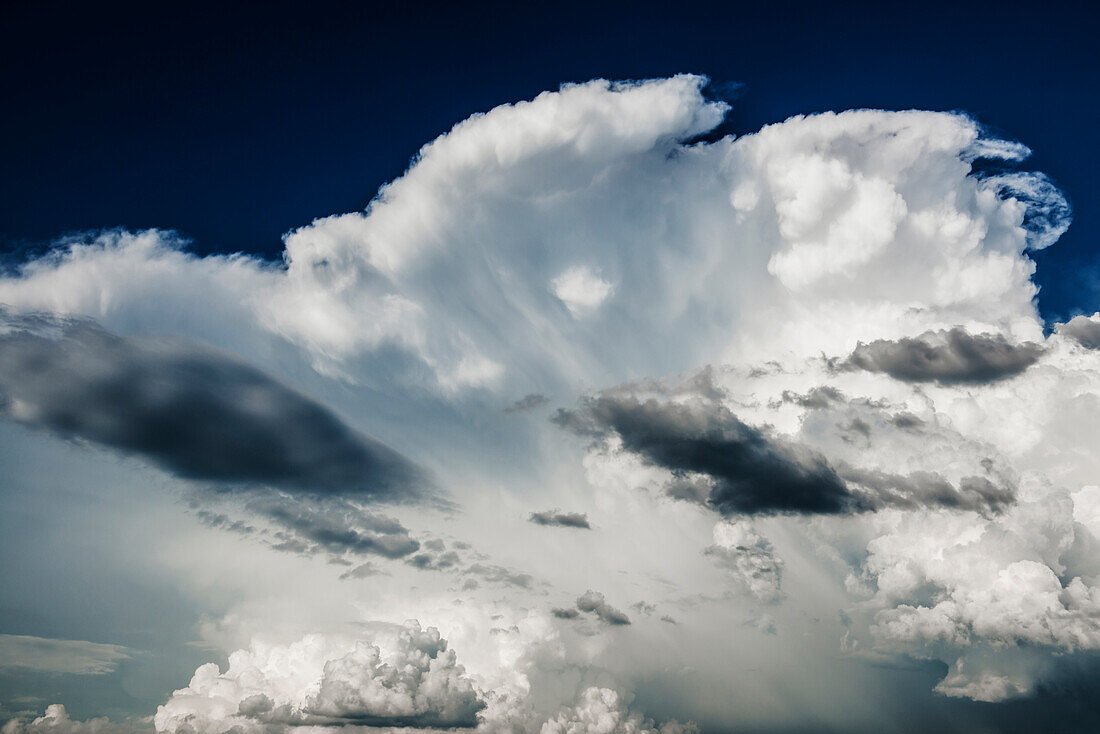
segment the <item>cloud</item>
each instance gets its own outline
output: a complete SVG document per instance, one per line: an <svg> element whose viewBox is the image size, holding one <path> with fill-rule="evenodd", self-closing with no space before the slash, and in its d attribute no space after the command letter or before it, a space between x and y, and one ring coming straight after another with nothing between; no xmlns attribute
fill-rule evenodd
<svg viewBox="0 0 1100 734"><path fill-rule="evenodd" d="M591 529L586 513L563 513L556 510L551 511L535 512L529 516L529 521L542 526L551 526L586 529Z"/></svg>
<svg viewBox="0 0 1100 734"><path fill-rule="evenodd" d="M905 382L935 382L943 384L983 384L1016 376L1038 361L1044 349L1036 343L1012 344L1001 334L986 334L972 335L959 326L946 331L926 332L918 337L893 340L876 340L867 344L860 343L847 359L845 365L873 372L882 372Z"/></svg>
<svg viewBox="0 0 1100 734"><path fill-rule="evenodd" d="M714 529L714 543L703 552L728 573L738 586L762 603L773 603L782 599L781 580L783 563L776 555L771 544L754 530L747 521L726 521L716 525Z"/></svg>
<svg viewBox="0 0 1100 734"><path fill-rule="evenodd" d="M190 341L141 339L114 335L85 320L12 319L0 339L0 408L9 419L65 437L88 441L146 459L182 477L231 484L261 484L313 495L347 495L400 502L424 495L427 485L423 472L395 451L348 426L334 412L229 354Z"/></svg>
<svg viewBox="0 0 1100 734"><path fill-rule="evenodd" d="M373 554L392 559L405 557L419 549L420 543L409 536L409 531L397 520L375 513L347 500L327 497L320 501L283 494L262 494L247 502L246 508L251 512L271 520L284 530L275 535L282 543L282 549L313 554L323 552L337 555L348 554L356 555Z"/></svg>
<svg viewBox="0 0 1100 734"><path fill-rule="evenodd" d="M570 268L551 281L552 289L555 296L565 304L571 314L576 317L583 317L592 313L602 305L613 292L613 286L588 268L582 266Z"/></svg>
<svg viewBox="0 0 1100 734"><path fill-rule="evenodd" d="M429 533L473 539L488 556L475 564L423 542L417 563L452 565L430 574L402 562L368 584L339 583L334 567L278 556L260 580L247 560L210 560L226 587L244 590L225 618L256 635L316 623L317 607L351 625L364 613L395 620L441 610L474 681L487 670L480 719L535 732L548 715L561 728L651 729L620 702L588 706L560 693L614 680L640 692L646 713L688 711L718 728L805 728L808 719L868 730L911 714L911 685L863 661L938 660L950 667L940 693L989 700L1034 691L1057 660L1073 662L1096 645L1096 500L1085 488L1096 484L1097 352L1043 337L1029 252L1049 244L1069 221L1062 194L1034 179L978 176L975 159L993 156L1003 168L1027 155L1024 146L988 139L966 115L865 110L795 117L750 134L695 142L722 120L724 105L706 100L702 77L579 84L473 117L423 149L406 174L383 189L365 211L320 219L287 235L283 260L195 255L172 233L115 231L73 239L0 278L0 298L15 314L37 310L95 318L126 344L153 345L130 334L174 333L220 346L263 364L298 354L349 396L341 411L422 448L467 511L448 518L416 517ZM328 662L351 655L355 640L343 639L329 650L297 657L282 643L261 654L259 640L224 673L209 669L165 708L167 727L214 731L304 723L469 721L470 698L395 709L388 688L367 701L362 659L347 668L359 692L331 696L332 716L309 709ZM408 531L384 532L342 505L343 488L321 503L293 482L275 486L305 508L247 519L280 528L262 537L303 553L375 553L385 537L408 549ZM553 619L617 613L600 595L581 596L586 608L542 612L538 592L574 588L576 568L611 597L676 605L676 625L638 624L627 633L582 640ZM593 525L583 544L532 545L524 511L536 490L540 507L573 506L582 490ZM556 416L559 423L593 441L586 452L542 422L508 419L500 410L518 395L563 395L619 384ZM910 377L884 380L865 368L830 370L820 355L864 355L874 369ZM720 510L732 521L704 555L713 516L667 495ZM784 602L746 626L746 611L779 594ZM730 660L761 667L759 674L731 679ZM714 364L693 386L666 379ZM841 607L851 621L840 631L822 621ZM404 648L369 637L384 660ZM919 376L903 372L926 347ZM244 505L263 494L229 493ZM531 653L523 639L551 640Z"/></svg>
<svg viewBox="0 0 1100 734"><path fill-rule="evenodd" d="M1071 338L1086 349L1100 349L1100 312L1090 316L1080 315L1063 324L1057 324L1056 329L1059 334Z"/></svg>
<svg viewBox="0 0 1100 734"><path fill-rule="evenodd" d="M576 603L577 611L595 614L600 621L611 626L623 626L632 624L629 617L619 610L607 604L604 595L598 592L589 590L577 598Z"/></svg>
<svg viewBox="0 0 1100 734"><path fill-rule="evenodd" d="M632 395L609 391L583 400L580 411L559 410L553 421L582 435L605 436L611 432L621 439L623 448L677 474L705 474L713 481L705 502L723 514L763 514L788 512L833 514L853 511L858 502L822 455L799 445L773 436L743 423L725 406L708 402L660 402L652 398L642 401Z"/></svg>
<svg viewBox="0 0 1100 734"><path fill-rule="evenodd" d="M1016 499L1015 487L1004 483L995 483L984 476L964 476L956 488L939 473L917 470L905 476L888 472L843 466L838 472L847 481L855 483L873 494L875 503L913 508L922 507L938 507L979 512L1001 512Z"/></svg>
<svg viewBox="0 0 1100 734"><path fill-rule="evenodd" d="M569 608L553 608L550 613L556 618L560 619L571 620L579 618L580 613L577 609Z"/></svg>
<svg viewBox="0 0 1100 734"><path fill-rule="evenodd" d="M120 645L96 643L86 641L57 639L20 635L0 634L0 668L21 668L50 673L64 673L86 675L102 675L116 672L120 661L130 659L135 651Z"/></svg>
<svg viewBox="0 0 1100 734"><path fill-rule="evenodd" d="M523 588L531 588L534 580L530 574L519 572L500 566L488 564L474 563L464 569L463 574L480 578L487 582Z"/></svg>
<svg viewBox="0 0 1100 734"><path fill-rule="evenodd" d="M525 396L506 408L504 412L508 414L527 412L547 404L551 401L544 395L536 393L530 393Z"/></svg>
<svg viewBox="0 0 1100 734"><path fill-rule="evenodd" d="M647 720L638 714L632 714L627 711L618 693L608 688L590 687L583 691L577 704L571 708L563 711L542 726L539 734L690 734L698 730L693 723L683 724L673 720L658 725L651 720Z"/></svg>
<svg viewBox="0 0 1100 734"><path fill-rule="evenodd" d="M340 580L363 579L386 574L370 562L365 562L354 567L345 572L340 575Z"/></svg>
<svg viewBox="0 0 1100 734"><path fill-rule="evenodd" d="M351 724L376 727L448 728L476 726L478 712L486 707L456 656L436 629L410 622L399 628L388 629L370 640L311 634L287 646L257 645L231 653L225 673L212 663L198 668L188 687L176 691L155 715L157 732L193 731L206 734L238 727L243 731L261 732L274 725L326 725Z"/></svg>
<svg viewBox="0 0 1100 734"><path fill-rule="evenodd" d="M129 734L149 728L144 726L136 726L132 723L125 724L111 721L106 718L95 718L83 721L70 719L63 704L52 704L47 707L43 716L27 721L13 719L4 724L0 730L0 734Z"/></svg>

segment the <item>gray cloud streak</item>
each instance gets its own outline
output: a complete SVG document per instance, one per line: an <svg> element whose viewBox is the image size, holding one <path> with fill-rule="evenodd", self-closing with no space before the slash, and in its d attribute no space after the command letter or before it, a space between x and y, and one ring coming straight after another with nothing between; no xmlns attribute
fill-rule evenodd
<svg viewBox="0 0 1100 734"><path fill-rule="evenodd" d="M533 512L529 517L529 521L536 524L544 526L573 528L582 529L591 529L586 513L564 513L555 511Z"/></svg>
<svg viewBox="0 0 1100 734"><path fill-rule="evenodd" d="M897 340L876 340L865 344L861 342L842 364L842 368L854 368L883 373L904 382L936 382L944 385L989 383L1012 377L1024 371L1038 360L1044 351L1040 345L1032 343L1012 344L1001 334L987 334L971 335L959 326L947 331L927 332L917 337L907 337Z"/></svg>

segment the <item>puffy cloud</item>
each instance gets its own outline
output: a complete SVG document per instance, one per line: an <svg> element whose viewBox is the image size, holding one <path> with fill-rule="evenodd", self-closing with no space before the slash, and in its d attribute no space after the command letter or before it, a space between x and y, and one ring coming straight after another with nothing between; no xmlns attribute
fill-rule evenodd
<svg viewBox="0 0 1100 734"><path fill-rule="evenodd" d="M369 640L313 634L287 646L257 644L230 654L228 669L222 673L214 663L198 668L188 687L175 691L169 701L158 709L154 720L158 732L220 732L239 726L241 731L261 731L270 724L295 725L361 724L366 726L421 727L473 727L485 705L448 644L433 627L425 629L411 621L399 629L386 631Z"/></svg>
<svg viewBox="0 0 1100 734"><path fill-rule="evenodd" d="M67 673L89 675L103 675L116 671L120 661L131 658L134 651L120 645L96 643L86 641L45 638L23 635L0 634L0 668L21 668L52 673ZM65 714L62 706L60 714Z"/></svg>
<svg viewBox="0 0 1100 734"><path fill-rule="evenodd" d="M330 410L227 353L195 343L117 336L83 320L14 319L0 336L0 409L7 418L66 437L84 440L142 457L184 478L232 483L264 484L316 495L346 494L400 501L423 495L427 479L416 466L388 447L348 426Z"/></svg>
<svg viewBox="0 0 1100 734"><path fill-rule="evenodd" d="M560 713L542 725L540 734L688 734L697 730L694 724L681 724L675 721L666 722L659 725L636 714L629 713L625 708L617 692L608 688L590 687L581 694L580 700L575 706Z"/></svg>
<svg viewBox="0 0 1100 734"><path fill-rule="evenodd" d="M576 599L576 607L579 612L592 613L603 623L614 626L623 626L632 624L628 616L619 610L607 604L604 595L598 592L588 590Z"/></svg>
<svg viewBox="0 0 1100 734"><path fill-rule="evenodd" d="M575 528L590 529L591 527L586 514L582 513L565 513L554 510L555 511L533 512L529 517L529 521L539 525Z"/></svg>
<svg viewBox="0 0 1100 734"><path fill-rule="evenodd" d="M555 296L565 304L571 314L576 317L585 316L595 311L612 294L613 286L586 267L575 267L569 269L551 281L552 289Z"/></svg>
<svg viewBox="0 0 1100 734"><path fill-rule="evenodd" d="M4 724L0 731L3 734L131 734L136 731L151 730L147 727L130 723L125 724L111 721L106 718L95 718L87 720L74 720L69 717L64 704L51 704L46 709L44 715L29 721L13 719Z"/></svg>
<svg viewBox="0 0 1100 734"><path fill-rule="evenodd" d="M774 603L782 598L781 579L783 562L775 555L774 549L767 539L758 534L747 521L726 521L716 525L714 531L714 544L706 548L705 553L730 574L735 583L758 600L765 603Z"/></svg>
<svg viewBox="0 0 1100 734"><path fill-rule="evenodd" d="M867 344L860 343L848 358L845 364L870 371L885 373L897 379L910 382L938 382L944 384L979 384L1013 377L1027 369L1039 359L1044 349L1036 343L1012 344L1002 335L983 334L971 335L964 329L956 327L948 331L928 332L914 338L903 338L895 341L877 340Z"/></svg>
<svg viewBox="0 0 1100 734"><path fill-rule="evenodd" d="M1072 339L1087 349L1100 349L1100 312L1089 316L1080 315L1063 324L1057 325L1057 332Z"/></svg>

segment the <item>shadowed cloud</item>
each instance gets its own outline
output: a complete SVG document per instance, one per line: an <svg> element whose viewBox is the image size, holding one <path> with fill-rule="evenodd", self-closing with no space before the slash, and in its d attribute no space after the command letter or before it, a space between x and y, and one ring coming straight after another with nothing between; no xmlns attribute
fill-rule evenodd
<svg viewBox="0 0 1100 734"><path fill-rule="evenodd" d="M530 522L543 526L560 527L583 529L590 529L591 526L585 513L564 513L555 510L551 511L537 512L532 513L528 518Z"/></svg>
<svg viewBox="0 0 1100 734"><path fill-rule="evenodd" d="M904 382L936 382L944 385L989 383L1009 378L1021 373L1037 361L1043 353L1043 347L1034 343L1012 344L1001 334L986 334L972 335L959 326L950 330L925 333L917 337L907 337L896 340L876 340L865 344L861 342L841 366L883 373Z"/></svg>
<svg viewBox="0 0 1100 734"><path fill-rule="evenodd" d="M707 474L712 480L707 496L681 492L678 497L702 500L724 514L814 513L833 514L856 510L856 500L823 456L805 447L767 435L761 430L744 424L725 406L710 402L676 403L651 399L641 402L634 396L609 391L583 399L579 411L559 410L553 422L578 434L601 438L613 432L621 438L624 448L678 475Z"/></svg>
<svg viewBox="0 0 1100 734"><path fill-rule="evenodd" d="M184 478L236 484L267 485L302 494L355 496L388 501L403 501L423 495L428 484L423 472L400 454L351 427L329 409L229 354L197 343L124 337L107 332L91 322L28 318L6 324L9 330L0 336L0 415L72 439L84 440L144 458Z"/></svg>

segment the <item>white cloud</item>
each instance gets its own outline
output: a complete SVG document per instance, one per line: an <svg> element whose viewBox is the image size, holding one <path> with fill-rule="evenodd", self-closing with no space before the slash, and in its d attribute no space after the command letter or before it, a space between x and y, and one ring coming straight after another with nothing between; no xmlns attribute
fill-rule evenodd
<svg viewBox="0 0 1100 734"><path fill-rule="evenodd" d="M46 709L44 714L29 721L13 719L4 724L0 730L0 734L131 734L136 731L151 730L147 725L114 722L104 718L95 718L87 720L74 720L69 717L64 704L51 704Z"/></svg>
<svg viewBox="0 0 1100 734"><path fill-rule="evenodd" d="M578 266L567 270L551 281L554 294L562 301L573 315L578 317L587 315L597 310L611 294L613 289L611 284L601 278L588 267Z"/></svg>
<svg viewBox="0 0 1100 734"><path fill-rule="evenodd" d="M645 720L641 715L628 713L623 706L618 693L612 689L592 687L583 692L578 703L572 708L547 721L541 728L540 734L688 734L697 730L693 725L671 721L657 725L651 720Z"/></svg>
<svg viewBox="0 0 1100 734"><path fill-rule="evenodd" d="M155 720L157 731L219 732L238 725L243 730L262 730L265 724L311 725L346 724L429 727L473 726L483 704L455 654L434 628L422 629L417 622L409 622L400 629L387 631L370 640L314 634L286 646L257 644L230 654L228 669L223 674L214 663L198 668L188 687L175 691L169 701L158 709Z"/></svg>
<svg viewBox="0 0 1100 734"><path fill-rule="evenodd" d="M781 588L782 560L776 557L770 543L755 531L749 521L724 521L714 526L714 544L707 548L706 553L721 567L726 570L737 584L761 602L768 603L779 601L782 595Z"/></svg>

